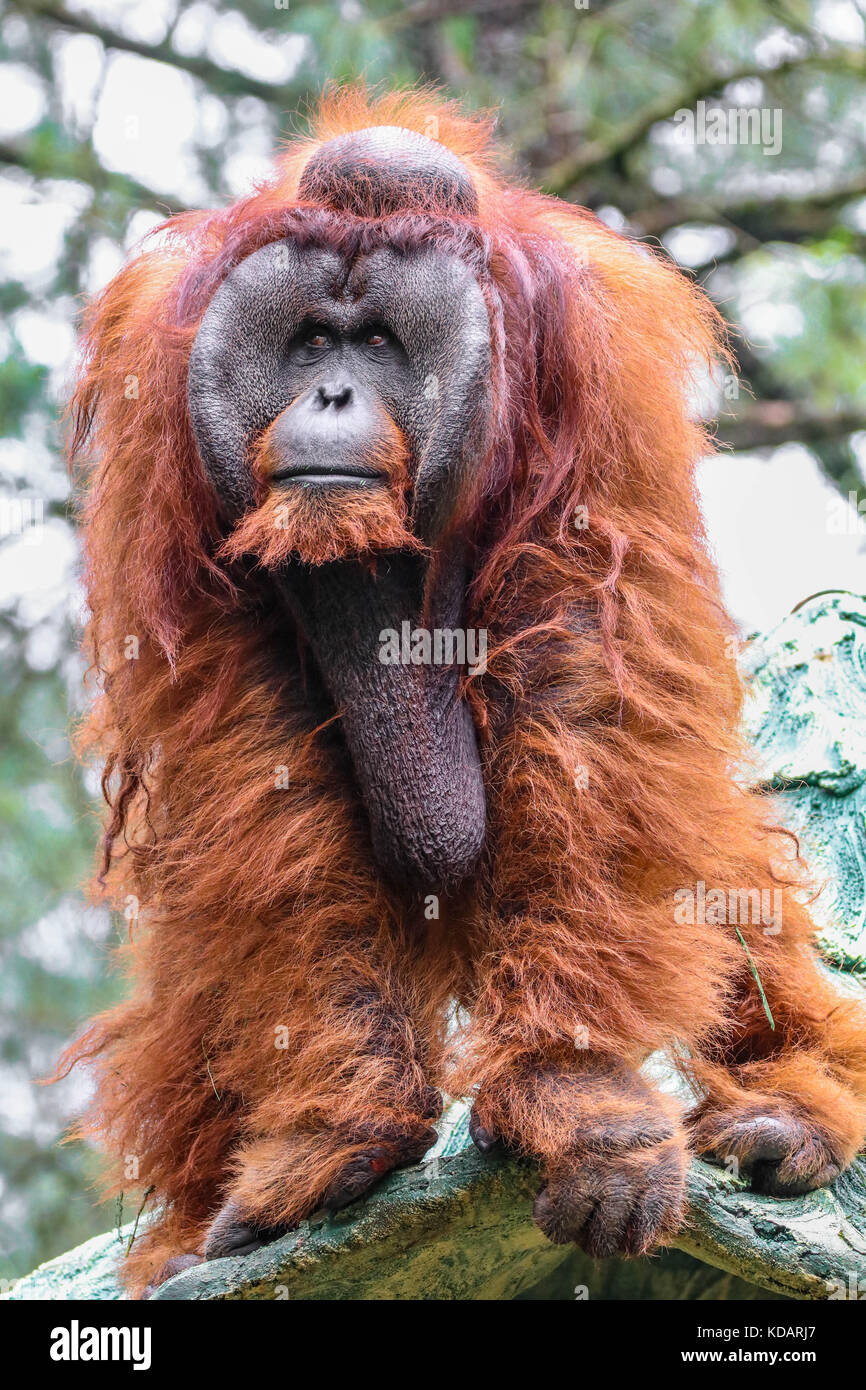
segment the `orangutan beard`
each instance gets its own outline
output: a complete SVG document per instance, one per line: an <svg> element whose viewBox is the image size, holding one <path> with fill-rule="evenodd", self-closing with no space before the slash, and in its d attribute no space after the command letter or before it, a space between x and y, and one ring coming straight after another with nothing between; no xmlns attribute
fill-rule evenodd
<svg viewBox="0 0 866 1390"><path fill-rule="evenodd" d="M338 485L331 487L293 482L274 487L269 480L273 467L269 451L269 431L262 437L252 460L253 473L264 500L244 516L222 545L218 556L234 561L244 555L256 557L260 566L271 571L294 559L312 567L399 550L420 553L426 548L409 529L407 498L409 480L406 445L395 426L392 435L372 457L363 459L386 475L379 486Z"/></svg>
<svg viewBox="0 0 866 1390"><path fill-rule="evenodd" d="M231 560L252 554L264 569L279 569L293 558L312 566L394 550L423 551L422 543L407 529L407 511L404 498L395 498L386 487L366 488L338 487L326 489L301 485L286 489L273 489L262 505L246 515L220 548L220 556Z"/></svg>

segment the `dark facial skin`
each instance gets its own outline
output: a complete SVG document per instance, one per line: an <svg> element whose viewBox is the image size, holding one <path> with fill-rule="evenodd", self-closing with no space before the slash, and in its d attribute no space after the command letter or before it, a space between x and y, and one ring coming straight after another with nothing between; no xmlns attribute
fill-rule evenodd
<svg viewBox="0 0 866 1390"><path fill-rule="evenodd" d="M270 476L273 483L304 482L305 486L324 487L345 486L382 487L388 476L382 466L369 461L383 438L378 380L387 377L399 385L400 375L410 368L403 348L383 325L364 325L350 333L334 323L305 324L288 350L291 379L305 387L295 398L292 408L279 417L270 436L276 466Z"/></svg>
<svg viewBox="0 0 866 1390"><path fill-rule="evenodd" d="M247 257L217 291L203 319L192 350L189 381L190 408L200 452L229 518L235 520L255 501L249 459L256 438L290 405L314 388L338 385L375 398L405 436L414 462L413 517L416 532L431 541L446 523L465 478L476 462L485 422L489 367L489 324L481 291L467 267L456 256L430 248L401 255L385 246L348 264L331 250L301 250L289 241L273 243ZM325 328L328 341L318 348L311 347L316 327ZM386 343L374 348L369 341L385 329Z"/></svg>
<svg viewBox="0 0 866 1390"><path fill-rule="evenodd" d="M341 721L369 822L374 856L388 877L413 890L451 889L473 871L485 834L485 798L475 732L467 706L459 697L459 667L383 664L379 658L381 631L411 627L462 629L467 573L461 540L442 541L455 505L485 448L489 397L490 329L482 294L471 272L456 256L431 248L399 254L386 246L347 263L330 249L302 250L288 240L267 246L244 259L217 291L200 327L191 356L189 386L191 415L201 455L230 523L254 503L249 459L257 438L272 425L273 484L281 489L314 488L334 497L339 490L383 487L384 479L369 459L382 434L385 415L403 433L409 452L411 530L432 548L432 558L405 551L378 557L375 567L350 559L312 567L291 560L274 576L275 590L306 638ZM431 199L455 197L465 209L468 184L449 167L437 172L438 146L420 136L407 137L404 160L389 170L361 131L357 137L379 208L400 200L400 169L424 167L430 175ZM330 205L341 195L348 152L343 137L332 182L321 152L307 182ZM392 157L400 142L393 134L384 137Z"/></svg>

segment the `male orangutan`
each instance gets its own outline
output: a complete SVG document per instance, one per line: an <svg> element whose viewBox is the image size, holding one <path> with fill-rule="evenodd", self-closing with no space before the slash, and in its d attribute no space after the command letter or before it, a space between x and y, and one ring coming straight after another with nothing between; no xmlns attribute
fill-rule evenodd
<svg viewBox="0 0 866 1390"><path fill-rule="evenodd" d="M692 472L708 443L688 410L693 375L718 353L716 313L681 273L578 209L514 186L495 172L488 124L422 93L379 98L341 90L323 101L312 138L291 145L271 181L229 209L174 217L97 298L87 325L73 452L92 461L85 519L91 650L102 690L84 742L103 751L108 815L101 875L134 925L124 953L134 983L128 1001L98 1018L66 1057L93 1061L99 1084L87 1132L113 1156L112 1188L152 1188L153 1219L128 1258L128 1286L138 1292L192 1260L248 1251L320 1208L337 1209L428 1149L445 1092L474 1096L472 1136L483 1151L498 1143L538 1159L544 1176L534 1218L554 1242L575 1241L594 1256L643 1253L670 1236L680 1222L689 1152L736 1160L757 1191L782 1196L828 1183L854 1158L866 1130L866 1020L822 976L791 855L766 803L736 783L740 692L730 632L702 531ZM718 911L684 923L675 894L699 883L720 891L783 889L782 917L731 924ZM657 1048L673 1049L697 1092L687 1117L638 1070ZM488 634L486 670L427 657L468 630Z"/></svg>

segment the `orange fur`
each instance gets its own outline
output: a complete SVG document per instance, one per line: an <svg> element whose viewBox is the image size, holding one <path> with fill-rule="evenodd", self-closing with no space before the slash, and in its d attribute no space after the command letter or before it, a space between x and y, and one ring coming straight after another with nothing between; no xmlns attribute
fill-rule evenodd
<svg viewBox="0 0 866 1390"><path fill-rule="evenodd" d="M388 485L374 490L330 493L326 499L307 489L296 490L290 495L278 489L268 490L261 505L246 515L220 548L219 557L234 561L253 554L264 569L275 568L291 557L314 566L391 550L424 548L407 528L406 492L409 480L406 444L398 428L382 413L382 435L377 446L355 461L383 471ZM251 462L252 472L265 490L272 465L270 454L273 423L258 441Z"/></svg>
<svg viewBox="0 0 866 1390"><path fill-rule="evenodd" d="M110 1155L109 1186L122 1187L124 1158L136 1156L141 1186L154 1185L161 1215L132 1251L128 1279L137 1290L166 1258L197 1248L222 1197L239 1198L265 1224L298 1220L369 1134L424 1129L432 1082L464 1094L477 1082L483 1118L560 1173L599 1097L582 1083L598 1057L636 1065L654 1048L674 1047L705 1092L710 1118L758 1093L810 1110L847 1158L862 1140L866 1102L866 1029L855 1004L840 1001L818 971L792 871L771 867L783 854L765 802L734 784L741 692L715 573L707 555L692 469L708 442L688 410L689 385L719 350L719 323L709 303L667 263L611 232L589 214L517 188L497 175L487 120L471 120L427 92L374 99L355 90L326 98L311 138L288 148L271 181L228 210L173 219L100 295L88 314L74 453L90 462L85 520L91 649L102 687L82 743L106 757L107 828L102 871L118 902L133 897L141 918L121 956L134 984L129 999L97 1020L66 1058L92 1060L100 1082L93 1112L83 1127ZM469 686L482 744L489 816L485 859L475 881L420 932L416 909L378 876L337 723L316 729L299 641L268 602L267 577L243 563L251 550L268 566L273 498L227 538L196 452L184 394L190 344L210 295L239 257L285 233L360 248L378 239L442 241L473 265L490 308L496 441L462 516L475 560L467 624L490 631L487 671ZM469 165L480 195L477 220L402 213L376 223L298 206L297 177L313 147L335 134L377 123L402 125L437 137ZM770 1032L745 954L731 926L676 923L672 894L701 880L718 887L785 887L782 935L742 926L777 1022ZM351 518L340 544L371 551L408 540L399 509L381 532ZM444 1044L444 1016L454 995L470 1010L458 1049ZM675 1121L659 1142L674 1178L682 1167L682 1131ZM570 1080L561 1104L531 1078L541 1067ZM634 1091L610 1090L605 1103L622 1122L635 1112Z"/></svg>

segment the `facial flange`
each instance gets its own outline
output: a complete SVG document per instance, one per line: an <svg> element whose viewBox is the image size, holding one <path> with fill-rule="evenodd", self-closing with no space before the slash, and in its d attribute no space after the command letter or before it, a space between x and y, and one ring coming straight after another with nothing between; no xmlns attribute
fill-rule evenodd
<svg viewBox="0 0 866 1390"><path fill-rule="evenodd" d="M200 454L229 519L236 520L255 500L249 461L256 439L292 404L305 416L309 429L304 443L298 426L286 446L310 456L318 439L323 459L328 450L347 469L354 452L361 453L375 413L383 408L408 441L413 479L413 521L418 534L431 539L451 510L457 493L484 445L489 388L490 328L482 291L468 267L455 254L428 247L404 254L384 245L350 264L330 249L300 249L288 240L271 244L246 257L219 288L205 314L192 349L189 373L189 405Z"/></svg>

